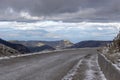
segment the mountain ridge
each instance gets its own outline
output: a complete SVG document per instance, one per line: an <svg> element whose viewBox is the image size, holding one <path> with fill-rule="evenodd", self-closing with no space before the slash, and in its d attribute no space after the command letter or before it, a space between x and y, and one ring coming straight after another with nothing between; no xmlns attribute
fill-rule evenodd
<svg viewBox="0 0 120 80"><path fill-rule="evenodd" d="M0 43L0 57L5 56L17 55L21 53L20 52L16 50L5 45Z"/></svg>
<svg viewBox="0 0 120 80"><path fill-rule="evenodd" d="M21 44L17 44L6 41L0 38L0 44L2 44L16 50L23 54L25 53L29 53L30 52L28 48Z"/></svg>
<svg viewBox="0 0 120 80"><path fill-rule="evenodd" d="M52 41L37 41L33 40L27 41L20 41L14 40L16 41L9 41L12 43L18 43L28 47L34 47L39 46L40 48L40 45L47 45L52 47L56 49L61 49L72 46L74 44L68 40L64 40Z"/></svg>
<svg viewBox="0 0 120 80"><path fill-rule="evenodd" d="M113 42L111 41L106 41L94 40L86 40L88 41L83 41L76 43L72 46L69 48L79 48L92 47L101 47L107 45L107 44Z"/></svg>

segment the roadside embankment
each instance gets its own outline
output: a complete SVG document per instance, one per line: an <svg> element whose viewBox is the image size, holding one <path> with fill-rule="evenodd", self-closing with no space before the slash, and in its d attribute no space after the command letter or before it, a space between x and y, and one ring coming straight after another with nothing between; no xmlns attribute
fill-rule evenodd
<svg viewBox="0 0 120 80"><path fill-rule="evenodd" d="M104 74L107 79L108 80L120 80L120 69L115 66L117 65L115 65L103 55L102 54L98 54L98 62L100 66L100 67Z"/></svg>

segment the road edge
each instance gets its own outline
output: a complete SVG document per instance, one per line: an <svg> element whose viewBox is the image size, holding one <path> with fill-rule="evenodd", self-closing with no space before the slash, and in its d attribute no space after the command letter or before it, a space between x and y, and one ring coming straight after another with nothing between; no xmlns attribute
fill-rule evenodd
<svg viewBox="0 0 120 80"><path fill-rule="evenodd" d="M120 70L116 68L116 66L111 62L103 55L99 53L98 54L98 63L105 76L107 80L120 80Z"/></svg>

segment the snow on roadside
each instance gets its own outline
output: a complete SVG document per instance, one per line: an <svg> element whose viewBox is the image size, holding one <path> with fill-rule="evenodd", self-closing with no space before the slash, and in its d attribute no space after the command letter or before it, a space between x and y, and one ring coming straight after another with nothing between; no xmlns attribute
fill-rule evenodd
<svg viewBox="0 0 120 80"><path fill-rule="evenodd" d="M105 58L105 60L111 64L119 71L120 71L120 63L112 63L108 58L107 60L107 56L106 58L104 54L100 54Z"/></svg>
<svg viewBox="0 0 120 80"><path fill-rule="evenodd" d="M111 54L109 51L109 47L105 47L102 49L102 53L99 54L102 55L105 59L107 61L111 64L119 71L120 71L120 52L117 52L117 49L113 49ZM106 57L106 55L107 55L107 56Z"/></svg>
<svg viewBox="0 0 120 80"><path fill-rule="evenodd" d="M77 75L82 76L86 76L81 80L106 80L106 79L104 75L100 69L100 66L98 64L98 56L96 55L89 55L89 56L81 58L79 62L76 64L78 65L76 65L68 72L66 76L65 76L60 80L76 80L73 78ZM83 71L81 75L80 75L77 73L80 72L81 70L80 71L78 70L81 69L83 70L81 71ZM82 67L83 65L87 67L88 68L84 68ZM80 77L76 78L79 80Z"/></svg>
<svg viewBox="0 0 120 80"><path fill-rule="evenodd" d="M10 59L10 57L6 57L8 56L4 57L0 57L0 60L5 59Z"/></svg>
<svg viewBox="0 0 120 80"><path fill-rule="evenodd" d="M96 80L97 77L97 80L106 80L106 79L103 73L100 69L100 66L98 64L98 56L92 56L91 58L86 61L87 62L88 70L87 69L85 74L86 76L84 80ZM96 58L95 60L93 59Z"/></svg>
<svg viewBox="0 0 120 80"><path fill-rule="evenodd" d="M9 56L0 57L0 60L7 59L9 59L19 57L27 56L39 54L47 53L56 52L69 50L77 50L73 48L74 49L63 49L55 50L51 51L47 50L39 52L32 53L24 54L15 55Z"/></svg>
<svg viewBox="0 0 120 80"><path fill-rule="evenodd" d="M99 72L102 79L103 80L107 80L105 77L105 76L101 70L99 64L98 67L100 71L101 72ZM98 65L98 62L97 63Z"/></svg>
<svg viewBox="0 0 120 80"><path fill-rule="evenodd" d="M81 63L83 59L81 58L77 64L78 65L76 65L68 72L66 76L65 76L60 80L72 80L74 75L75 75L79 67L79 66Z"/></svg>
<svg viewBox="0 0 120 80"><path fill-rule="evenodd" d="M38 52L34 53L22 54L9 56L0 57L0 60L5 59L9 59L19 57L27 56L39 54L51 52L49 51L45 51L43 52Z"/></svg>

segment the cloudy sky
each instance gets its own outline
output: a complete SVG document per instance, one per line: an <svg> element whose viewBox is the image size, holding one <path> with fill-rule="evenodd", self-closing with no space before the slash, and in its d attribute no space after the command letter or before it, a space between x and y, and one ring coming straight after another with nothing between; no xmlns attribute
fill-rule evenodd
<svg viewBox="0 0 120 80"><path fill-rule="evenodd" d="M52 40L56 40L67 39L72 41L73 42L78 42L84 40L112 40L116 35L119 31L120 25L120 0L0 0L0 38L2 38L8 40L48 40L46 41Z"/></svg>

